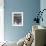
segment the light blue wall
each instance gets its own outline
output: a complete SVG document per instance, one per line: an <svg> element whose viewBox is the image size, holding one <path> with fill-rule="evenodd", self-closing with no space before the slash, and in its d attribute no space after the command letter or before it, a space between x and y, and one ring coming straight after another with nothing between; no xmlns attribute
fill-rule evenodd
<svg viewBox="0 0 46 46"><path fill-rule="evenodd" d="M43 12L42 18L43 16L43 23L41 20L40 25L41 25L46 27L46 10ZM43 11L41 10L46 9L46 4L46 0L41 0L40 3L40 10Z"/></svg>
<svg viewBox="0 0 46 46"><path fill-rule="evenodd" d="M40 7L40 0L4 0L5 4L4 2L4 34L5 38L4 36L5 40L10 41L17 41L21 38L25 36L30 30L31 32L32 24L32 20L35 16L36 18L36 16L35 12L39 11ZM24 18L24 26L22 27L16 27L12 26L12 12L16 11L14 12L18 11L20 11L18 12L23 11L24 15L23 14Z"/></svg>

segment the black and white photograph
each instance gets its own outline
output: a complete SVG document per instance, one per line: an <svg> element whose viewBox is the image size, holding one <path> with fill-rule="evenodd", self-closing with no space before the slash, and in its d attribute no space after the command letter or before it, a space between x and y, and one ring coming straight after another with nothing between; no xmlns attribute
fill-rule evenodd
<svg viewBox="0 0 46 46"><path fill-rule="evenodd" d="M23 26L23 12L12 12L12 25L15 26Z"/></svg>

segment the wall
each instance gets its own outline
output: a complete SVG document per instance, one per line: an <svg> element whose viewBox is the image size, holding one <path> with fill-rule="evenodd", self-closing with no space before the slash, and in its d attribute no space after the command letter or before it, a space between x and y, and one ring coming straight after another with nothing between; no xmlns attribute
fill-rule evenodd
<svg viewBox="0 0 46 46"><path fill-rule="evenodd" d="M25 36L30 30L31 32L32 26L32 21L34 17L36 17L35 11L36 12L38 12L40 9L40 0L4 0L4 37L5 35L4 39L8 41L17 41L21 38ZM22 27L18 27L12 26L12 12L16 11L14 12L18 11L16 12L21 11L23 11L24 15L23 14L24 18L24 26Z"/></svg>
<svg viewBox="0 0 46 46"><path fill-rule="evenodd" d="M40 25L41 25L46 27L46 19L45 21L46 17L46 10L43 12L42 18L43 16L43 23L41 20ZM41 11L44 9L46 9L46 4L46 0L40 0L40 7Z"/></svg>

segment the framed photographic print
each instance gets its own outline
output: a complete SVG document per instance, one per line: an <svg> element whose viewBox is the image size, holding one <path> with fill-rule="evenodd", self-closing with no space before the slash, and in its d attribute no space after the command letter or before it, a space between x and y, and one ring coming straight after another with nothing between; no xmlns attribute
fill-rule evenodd
<svg viewBox="0 0 46 46"><path fill-rule="evenodd" d="M12 12L12 26L23 26L23 12Z"/></svg>

